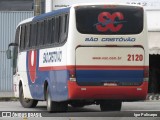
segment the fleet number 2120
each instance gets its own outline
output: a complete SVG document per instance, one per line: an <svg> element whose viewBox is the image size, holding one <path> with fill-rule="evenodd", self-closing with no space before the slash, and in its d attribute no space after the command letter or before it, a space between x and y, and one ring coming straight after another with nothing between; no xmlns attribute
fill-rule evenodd
<svg viewBox="0 0 160 120"><path fill-rule="evenodd" d="M128 54L128 61L143 61L143 55L141 54Z"/></svg>

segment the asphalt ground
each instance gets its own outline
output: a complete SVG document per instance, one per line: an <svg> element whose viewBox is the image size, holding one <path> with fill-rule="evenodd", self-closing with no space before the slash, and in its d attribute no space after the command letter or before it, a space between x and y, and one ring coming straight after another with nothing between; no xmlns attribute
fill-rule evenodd
<svg viewBox="0 0 160 120"><path fill-rule="evenodd" d="M48 113L46 110L46 102L39 102L36 108L24 108L20 105L19 101L1 101L0 104L0 120L160 120L160 102L125 102L122 104L122 108L121 111L115 111L101 112L99 107L98 105L94 105L86 106L83 108L73 108L70 106L69 105L68 112L64 113ZM7 114L9 114L12 116L7 116ZM3 117L2 115L3 112Z"/></svg>

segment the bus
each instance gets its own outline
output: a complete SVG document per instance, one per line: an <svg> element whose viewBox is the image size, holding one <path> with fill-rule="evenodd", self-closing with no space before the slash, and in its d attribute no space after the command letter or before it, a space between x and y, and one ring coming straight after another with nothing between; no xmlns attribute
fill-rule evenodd
<svg viewBox="0 0 160 120"><path fill-rule="evenodd" d="M148 71L149 61L146 19L145 12L143 7L134 5L116 4L107 4L99 3L97 4L78 4L67 8L61 9L30 18L21 22L18 26L16 31L15 42L8 45L7 55L8 59L13 59L13 71L14 89L15 97L19 97L21 105L26 108L36 107L38 101L46 101L47 107L47 111L52 112L66 112L69 105L73 107L82 107L93 104L100 105L101 111L107 111L111 110L116 111L121 111L122 102L127 101L132 101L145 100L148 92Z"/></svg>

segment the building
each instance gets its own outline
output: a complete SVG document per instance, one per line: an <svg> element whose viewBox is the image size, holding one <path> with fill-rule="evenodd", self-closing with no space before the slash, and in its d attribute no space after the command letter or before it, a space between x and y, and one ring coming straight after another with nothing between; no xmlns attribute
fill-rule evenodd
<svg viewBox="0 0 160 120"><path fill-rule="evenodd" d="M0 0L0 11L33 11L33 0Z"/></svg>

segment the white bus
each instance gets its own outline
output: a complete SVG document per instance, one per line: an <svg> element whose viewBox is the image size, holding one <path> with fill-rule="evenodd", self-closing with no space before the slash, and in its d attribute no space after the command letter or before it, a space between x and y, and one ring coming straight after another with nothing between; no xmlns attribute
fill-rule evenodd
<svg viewBox="0 0 160 120"><path fill-rule="evenodd" d="M50 112L58 112L67 111L68 105L69 104L73 107L82 107L86 105L95 104L100 105L100 109L103 111L112 110L121 110L122 101L134 101L147 99L146 98L148 87L148 66L149 62L146 19L145 12L143 7L130 5L106 4L82 4L80 5L74 5L71 7L58 10L28 19L20 23L17 28L15 43L11 43L7 52L8 58L11 58L11 52L10 47L14 45L13 60L13 68L14 90L15 96L19 98L23 107L36 107L38 101L47 101L47 110Z"/></svg>
<svg viewBox="0 0 160 120"><path fill-rule="evenodd" d="M147 100L154 100L152 101L160 100L160 79L159 81L160 73L160 41L160 21L159 23L160 15L160 0L119 0L118 3L127 4L139 5L143 6L146 11L147 15L148 36L149 46L149 76L150 74L149 80L149 84L148 95ZM108 3L111 2L117 3L117 0L78 0L44 0L43 2L45 1L45 7L41 7L43 10L44 8L46 13L47 12L59 9L64 8L71 5L76 3L77 4L87 2L91 3L100 2Z"/></svg>

